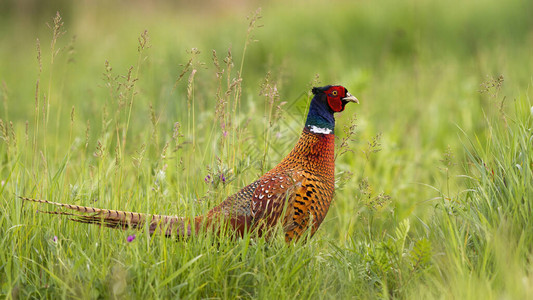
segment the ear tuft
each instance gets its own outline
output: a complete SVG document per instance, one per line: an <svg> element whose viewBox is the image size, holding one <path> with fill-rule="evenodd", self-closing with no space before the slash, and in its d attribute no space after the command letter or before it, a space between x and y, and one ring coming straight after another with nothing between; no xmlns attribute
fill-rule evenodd
<svg viewBox="0 0 533 300"><path fill-rule="evenodd" d="M323 92L327 91L331 86L329 84L328 86L320 87L314 87L312 88L312 92L315 96L316 95Z"/></svg>

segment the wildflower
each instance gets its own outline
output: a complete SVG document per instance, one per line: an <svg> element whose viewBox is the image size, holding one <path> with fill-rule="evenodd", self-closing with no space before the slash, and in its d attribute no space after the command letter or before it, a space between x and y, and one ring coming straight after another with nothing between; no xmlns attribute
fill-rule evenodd
<svg viewBox="0 0 533 300"><path fill-rule="evenodd" d="M127 242L132 242L136 237L136 235L134 234L127 237Z"/></svg>
<svg viewBox="0 0 533 300"><path fill-rule="evenodd" d="M222 131L224 137L227 137L228 131L226 129L226 125L225 123L221 123L221 127Z"/></svg>
<svg viewBox="0 0 533 300"><path fill-rule="evenodd" d="M222 172L220 175L220 179L222 183L225 183L226 182L226 178Z"/></svg>
<svg viewBox="0 0 533 300"><path fill-rule="evenodd" d="M54 243L57 243L58 239L57 235L56 237L55 235L52 240Z"/></svg>
<svg viewBox="0 0 533 300"><path fill-rule="evenodd" d="M205 182L208 183L210 182L211 178L212 177L208 174L204 179Z"/></svg>

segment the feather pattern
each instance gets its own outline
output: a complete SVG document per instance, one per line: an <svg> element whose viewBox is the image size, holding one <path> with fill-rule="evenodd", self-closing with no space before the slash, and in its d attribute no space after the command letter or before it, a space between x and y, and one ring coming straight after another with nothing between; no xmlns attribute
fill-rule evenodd
<svg viewBox="0 0 533 300"><path fill-rule="evenodd" d="M190 235L191 226L187 224L187 232L185 229L186 219L182 217L162 215L150 215L141 213L97 208L67 204L25 197L20 197L21 199L32 202L49 204L79 212L78 214L61 211L39 211L44 213L69 216L71 220L82 223L97 224L112 228L128 229L126 228L138 229L142 228L149 219L149 230L151 234L157 233L168 236L175 235Z"/></svg>

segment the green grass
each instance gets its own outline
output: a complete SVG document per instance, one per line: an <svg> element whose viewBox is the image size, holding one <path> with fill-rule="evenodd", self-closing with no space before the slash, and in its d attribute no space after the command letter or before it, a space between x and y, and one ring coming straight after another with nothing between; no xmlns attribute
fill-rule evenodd
<svg viewBox="0 0 533 300"><path fill-rule="evenodd" d="M532 110L533 26L529 1L451 1L391 1L273 2L256 11L257 6L232 4L199 6L159 2L148 8L139 3L54 3L44 9L35 3L23 8L14 1L1 4L0 83L0 296L7 298L215 298L308 299L386 298L523 299L532 297L533 191L533 114ZM344 84L362 103L350 106L337 119L336 198L325 221L312 239L288 246L279 234L269 241L248 236L237 239L208 233L182 242L132 231L125 232L81 224L36 211L56 208L21 202L19 195L75 204L150 213L190 216L203 213L275 165L292 148L304 124L311 85Z"/></svg>

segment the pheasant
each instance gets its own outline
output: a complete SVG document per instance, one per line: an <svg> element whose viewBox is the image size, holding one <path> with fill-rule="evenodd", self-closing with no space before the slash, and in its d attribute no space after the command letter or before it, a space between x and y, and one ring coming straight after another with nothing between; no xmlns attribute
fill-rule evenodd
<svg viewBox="0 0 533 300"><path fill-rule="evenodd" d="M203 215L192 218L162 215L154 215L81 206L21 197L23 200L51 204L73 210L78 213L61 212L47 212L53 214L68 215L74 221L104 225L108 227L124 229L130 228L140 229L147 225L151 234L163 234L167 236L187 237L203 228L220 229L222 223L241 235L248 230L255 230L260 235L265 234L279 222L282 222L286 241L290 242L299 238L309 229L312 237L326 216L334 194L334 128L335 122L334 113L343 111L347 103L352 102L359 103L357 98L350 94L344 86L324 86L311 89L314 96L311 102L305 126L298 141L292 150L280 163L257 180L243 188Z"/></svg>

